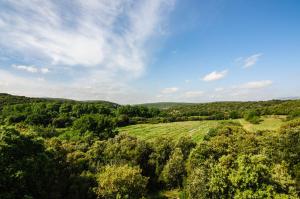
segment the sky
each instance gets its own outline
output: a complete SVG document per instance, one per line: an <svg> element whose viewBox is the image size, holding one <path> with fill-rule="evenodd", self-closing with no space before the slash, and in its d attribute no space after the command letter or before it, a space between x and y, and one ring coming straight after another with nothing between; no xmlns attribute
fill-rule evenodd
<svg viewBox="0 0 300 199"><path fill-rule="evenodd" d="M46 97L67 98L79 100L105 100L125 104L156 102L197 102L266 100L300 96L300 4L299 0L177 0L50 0L0 0L0 92L35 97Z"/></svg>

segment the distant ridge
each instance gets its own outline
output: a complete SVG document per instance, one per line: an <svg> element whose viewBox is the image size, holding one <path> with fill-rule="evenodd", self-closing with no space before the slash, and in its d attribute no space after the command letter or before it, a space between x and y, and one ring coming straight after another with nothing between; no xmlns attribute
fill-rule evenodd
<svg viewBox="0 0 300 199"><path fill-rule="evenodd" d="M0 93L0 107L4 105L12 104L16 104L32 102L54 101L61 102L68 102L73 103L71 102L90 103L101 103L115 107L120 106L120 104L113 102L102 100L77 100L62 98L40 97L30 97L15 95L10 94L6 93ZM188 106L205 104L229 102L248 102L246 101L217 101L213 102L198 102L193 103L187 102L157 102L149 103L133 104L131 105L144 106L150 108L168 109L171 108L181 106ZM271 100L259 100L262 101L283 101L296 100L300 100L300 97L299 97L293 96L295 97L283 97ZM247 101L250 102L260 102L258 101Z"/></svg>
<svg viewBox="0 0 300 199"><path fill-rule="evenodd" d="M300 97L295 96L293 97L287 97L277 98L280 100L299 100L300 98Z"/></svg>
<svg viewBox="0 0 300 199"><path fill-rule="evenodd" d="M145 106L149 108L153 108L166 109L177 106L187 105L191 105L198 104L200 103L195 103L179 102L154 102L156 103L152 103L136 104L140 106Z"/></svg>
<svg viewBox="0 0 300 199"><path fill-rule="evenodd" d="M115 107L119 106L119 104L112 102L101 100L94 100L82 101L69 99L61 98L40 97L29 97L16 95L12 95L7 93L0 93L0 108L4 105L9 105L26 103L37 102L44 102L48 101L59 102L68 102L72 103L76 102L87 103L101 103Z"/></svg>

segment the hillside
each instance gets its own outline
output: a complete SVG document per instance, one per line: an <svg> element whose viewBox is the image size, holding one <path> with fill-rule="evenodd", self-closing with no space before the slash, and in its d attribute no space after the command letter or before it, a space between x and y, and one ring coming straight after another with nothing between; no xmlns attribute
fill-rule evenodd
<svg viewBox="0 0 300 199"><path fill-rule="evenodd" d="M5 105L24 104L38 102L59 102L64 103L62 102L73 103L81 103L98 104L102 104L106 106L114 107L118 107L119 105L116 103L100 100L82 101L78 101L69 99L57 98L51 98L43 97L45 98L31 97L21 96L8 94L6 93L0 93L0 109Z"/></svg>

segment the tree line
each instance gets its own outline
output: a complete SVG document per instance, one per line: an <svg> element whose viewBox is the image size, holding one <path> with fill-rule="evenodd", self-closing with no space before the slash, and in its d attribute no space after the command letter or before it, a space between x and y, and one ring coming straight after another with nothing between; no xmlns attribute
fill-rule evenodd
<svg viewBox="0 0 300 199"><path fill-rule="evenodd" d="M1 121L10 124L22 122L33 125L53 126L57 128L63 128L71 126L75 120L84 115L88 115L99 114L104 116L108 116L114 121L117 126L123 126L140 123L157 123L183 121L216 120L223 120L243 118L250 122L255 124L260 122L260 117L266 115L287 115L289 120L300 116L300 100L286 100L284 101L278 100L255 102L221 102L197 104L182 104L171 106L165 110L159 102L158 108L153 105L120 105L113 103L103 101L85 102L66 100L30 98L5 95L0 95Z"/></svg>

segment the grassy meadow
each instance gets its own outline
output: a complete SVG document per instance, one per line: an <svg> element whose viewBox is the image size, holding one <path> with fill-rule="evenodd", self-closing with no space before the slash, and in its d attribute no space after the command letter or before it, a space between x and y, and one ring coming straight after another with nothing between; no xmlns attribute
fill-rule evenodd
<svg viewBox="0 0 300 199"><path fill-rule="evenodd" d="M209 129L214 128L225 121L232 121L240 123L243 127L245 129L249 131L266 130L275 130L279 129L284 122L285 116L264 116L259 124L252 124L244 119L228 120L218 120L196 121L175 122L171 123L147 124L142 124L132 125L124 127L119 128L120 133L124 133L135 136L138 138L145 140L150 141L158 137L167 136L175 139L176 140L184 136L191 136L194 141L198 142L202 140L204 136L209 130Z"/></svg>

